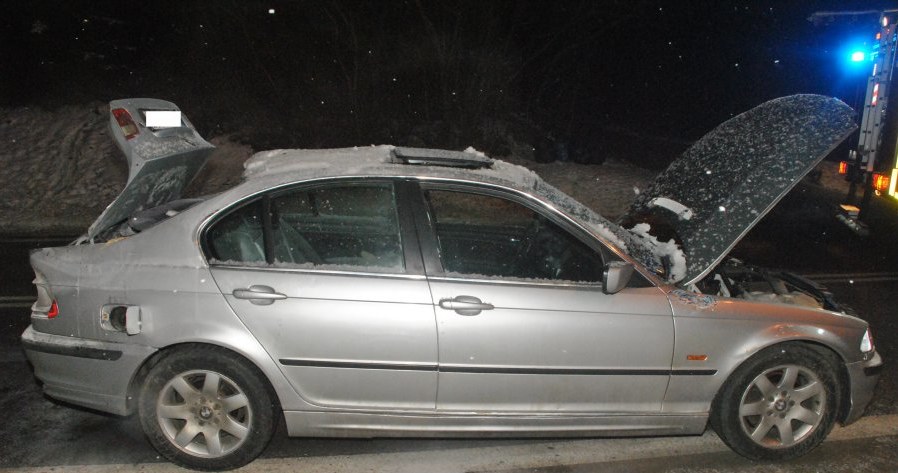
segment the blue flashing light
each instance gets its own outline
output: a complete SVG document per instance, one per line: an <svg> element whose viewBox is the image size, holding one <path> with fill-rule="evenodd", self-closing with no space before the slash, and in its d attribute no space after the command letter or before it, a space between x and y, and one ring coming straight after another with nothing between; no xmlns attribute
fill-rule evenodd
<svg viewBox="0 0 898 473"><path fill-rule="evenodd" d="M856 36L856 37L843 38L841 47L836 48L834 52L839 66L844 72L850 75L866 75L869 71L870 63L875 52L870 49L872 45L865 40L865 38Z"/></svg>

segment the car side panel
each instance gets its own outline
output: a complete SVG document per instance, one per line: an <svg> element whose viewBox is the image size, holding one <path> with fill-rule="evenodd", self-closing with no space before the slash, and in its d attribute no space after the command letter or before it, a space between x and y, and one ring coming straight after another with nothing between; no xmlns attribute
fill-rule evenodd
<svg viewBox="0 0 898 473"><path fill-rule="evenodd" d="M33 328L41 332L61 335L68 338L55 340L66 345L88 346L97 343L110 345L129 345L143 355L133 362L97 359L89 360L48 358L41 355L35 364L36 374L53 385L48 393L60 392L64 386L81 386L97 397L117 397L111 404L124 405L127 392L122 386L127 386L143 362L157 350L164 350L186 343L205 343L227 348L247 358L267 376L285 409L308 409L309 405L298 396L259 342L233 312L220 292L202 258L193 236L196 230L195 220L181 218L194 208L158 226L134 236L101 244L84 245L59 249L64 254L76 250L82 257L78 279L72 290L77 296L65 300L77 301L77 312L68 312L75 304L67 304L56 320L33 319ZM140 306L141 332L135 335L102 329L100 325L101 308L107 304ZM103 376L84 378L84 373L116 374L114 382L106 382ZM59 331L60 326L77 320L77 331ZM54 371L50 363L76 367L70 370ZM67 395L58 397L83 405L88 405ZM49 259L39 265L53 265L53 260ZM46 380L40 373L49 373ZM102 410L101 405L89 405ZM48 275L52 286L55 281ZM117 408L108 411L119 413Z"/></svg>
<svg viewBox="0 0 898 473"><path fill-rule="evenodd" d="M713 399L730 374L747 359L764 348L787 341L806 341L828 347L836 352L844 361L854 361L860 354L858 348L846 344L846 340L856 339L859 343L864 331L864 323L849 316L783 304L762 303L737 299L709 296L693 297L684 291L676 290L669 295L673 309L677 340L673 358L673 370L714 369L717 373L713 376L694 378L673 376L665 399L663 412L671 413L708 412Z"/></svg>
<svg viewBox="0 0 898 473"><path fill-rule="evenodd" d="M614 295L604 294L598 286L588 287L540 286L432 279L431 285L439 329L440 371L438 409L507 412L587 412L644 413L659 412L670 375L670 361L674 340L669 303L658 288L628 288ZM475 315L464 315L440 307L440 300L454 298L460 295L474 296L495 307Z"/></svg>
<svg viewBox="0 0 898 473"><path fill-rule="evenodd" d="M540 437L605 437L671 435L697 435L703 432L707 424L707 415L663 415L653 414L631 415L611 414L607 415L560 413L505 415L475 412L459 413L426 413L422 412L376 413L355 411L295 412L287 410L285 417L289 436L331 437L497 437L501 438Z"/></svg>
<svg viewBox="0 0 898 473"><path fill-rule="evenodd" d="M21 337L28 359L33 365L36 377L42 381L44 392L51 397L98 410L121 415L130 413L128 398L129 381L144 360L155 352L154 348L136 344L100 342L73 337L43 333L29 327Z"/></svg>
<svg viewBox="0 0 898 473"><path fill-rule="evenodd" d="M437 379L437 345L435 324L428 286L425 278L400 275L366 275L355 273L332 274L316 271L297 271L242 267L214 267L212 272L228 302L265 348L298 393L310 403L327 407L433 409L436 397ZM267 305L258 305L231 295L235 290L256 285L268 286L287 297Z"/></svg>
<svg viewBox="0 0 898 473"><path fill-rule="evenodd" d="M46 290L46 296L43 301L39 300L33 307L33 313L49 311L49 304L54 300L58 302L59 316L52 319L40 316L32 317L31 321L36 330L48 333L72 337L80 336L79 320L77 315L80 303L79 296L79 284L82 261L82 248L78 246L70 246L57 248L43 248L32 252L30 256L30 262L36 273L35 283L45 286L41 290Z"/></svg>

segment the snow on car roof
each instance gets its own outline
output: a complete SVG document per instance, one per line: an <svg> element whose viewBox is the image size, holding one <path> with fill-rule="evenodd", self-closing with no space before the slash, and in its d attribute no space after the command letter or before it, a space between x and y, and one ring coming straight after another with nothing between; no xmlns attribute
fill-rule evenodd
<svg viewBox="0 0 898 473"><path fill-rule="evenodd" d="M244 164L244 179L251 179L275 174L294 173L304 176L326 174L338 176L367 175L373 173L428 175L439 174L442 168L481 170L487 175L493 174L513 181L520 185L532 186L538 177L530 171L520 166L498 163L472 147L460 152L436 149L395 147L391 145L330 149L280 149L257 153ZM423 173L415 169L424 169Z"/></svg>
<svg viewBox="0 0 898 473"><path fill-rule="evenodd" d="M439 151L461 155L470 155L471 162L480 165L485 162L490 163L488 167L471 168L467 166L441 165L430 162L419 164L408 164L394 159L395 146L389 145L330 149L283 149L267 151L257 153L244 164L244 179L248 181L278 181L285 182L330 177L375 176L401 176L475 180L509 186L514 188L532 191L544 183L538 175L526 168L499 160L488 159L482 152L469 148L462 152L447 152L440 150L419 150L424 152ZM404 152L410 149L402 148Z"/></svg>
<svg viewBox="0 0 898 473"><path fill-rule="evenodd" d="M245 170L243 174L245 179L253 179L265 176L285 173L314 174L330 171L335 175L350 175L357 174L362 170L385 162L394 146L382 145L381 146L359 147L332 149L280 149L258 152L244 163Z"/></svg>

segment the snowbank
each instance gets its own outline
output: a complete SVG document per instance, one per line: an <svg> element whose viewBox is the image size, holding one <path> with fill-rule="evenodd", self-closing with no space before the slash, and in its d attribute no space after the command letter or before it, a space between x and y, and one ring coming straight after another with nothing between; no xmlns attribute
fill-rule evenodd
<svg viewBox="0 0 898 473"><path fill-rule="evenodd" d="M6 234L45 235L49 234L70 235L82 234L123 188L127 179L127 163L108 132L108 106L98 102L82 106L67 106L51 111L33 108L0 109L0 161L2 168L0 176L0 232ZM239 182L244 160L252 154L251 149L224 136L210 140L217 148L210 158L208 164L187 191L194 195L216 192Z"/></svg>
<svg viewBox="0 0 898 473"><path fill-rule="evenodd" d="M7 234L45 235L50 234L75 235L83 232L123 188L127 178L126 162L107 131L108 122L107 105L98 102L80 106L67 106L52 110L29 108L0 109L0 158L2 165L0 176L0 232ZM624 213L638 190L647 188L654 176L653 172L623 161L610 159L601 165L581 165L569 162L539 163L517 157L498 157L504 160L526 167L543 177L546 181L612 221ZM254 152L249 146L236 142L229 136L218 136L209 139L217 148L197 178L188 188L187 195L199 195L221 191L240 182L244 163ZM843 183L835 174L833 163L824 163L821 183L828 186Z"/></svg>

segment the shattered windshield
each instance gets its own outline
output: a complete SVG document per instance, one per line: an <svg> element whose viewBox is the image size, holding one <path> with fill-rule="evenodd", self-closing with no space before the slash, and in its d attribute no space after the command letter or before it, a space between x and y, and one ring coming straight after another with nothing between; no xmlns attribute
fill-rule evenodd
<svg viewBox="0 0 898 473"><path fill-rule="evenodd" d="M566 214L575 219L638 261L663 279L672 282L678 277L682 278L682 271L685 267L685 261L679 248L674 244L663 244L660 248L654 243L658 241L655 237L641 235L627 230L615 223L610 221L574 199L542 180L537 180L535 191L546 198ZM681 262L679 267L672 265L670 260L677 260Z"/></svg>

